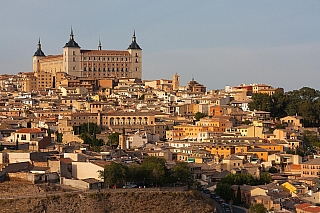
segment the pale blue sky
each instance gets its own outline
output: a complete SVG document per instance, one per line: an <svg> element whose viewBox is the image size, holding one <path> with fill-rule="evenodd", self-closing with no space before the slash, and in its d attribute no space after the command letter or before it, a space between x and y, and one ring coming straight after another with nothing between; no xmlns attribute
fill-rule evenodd
<svg viewBox="0 0 320 213"><path fill-rule="evenodd" d="M127 48L131 41L131 37L134 29L136 29L137 41L143 50L143 79L170 78L175 72L181 76L182 84L186 84L193 77L199 82L211 89L218 89L228 85L234 86L243 83L266 83L276 87L284 87L286 91L307 86L319 89L320 65L320 1L297 0L243 1L234 0L224 1L205 0L201 1L171 0L152 1L142 0L131 1L127 0L110 1L106 0L56 0L52 1L36 0L1 1L0 14L0 27L1 31L0 48L0 73L13 73L32 70L32 57L37 47L38 38L40 35L43 50L46 55L53 54L61 54L62 48L69 38L70 28L72 24L76 40L83 49L96 49L100 38L103 49L113 49L122 50Z"/></svg>

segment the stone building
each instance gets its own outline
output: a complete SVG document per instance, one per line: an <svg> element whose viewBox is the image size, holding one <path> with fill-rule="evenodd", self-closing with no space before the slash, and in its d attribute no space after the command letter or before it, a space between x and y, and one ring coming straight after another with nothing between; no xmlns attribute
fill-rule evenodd
<svg viewBox="0 0 320 213"><path fill-rule="evenodd" d="M37 77L37 84L38 90L43 90L49 88L56 88L56 83L68 76L80 77L85 77L97 79L110 78L135 78L142 79L142 50L136 41L135 31L131 43L126 50L103 50L100 41L97 50L86 50L81 48L74 38L73 30L71 28L70 38L63 48L63 53L59 55L45 55L41 47L40 38L39 40L37 49L33 56L33 72L35 77Z"/></svg>

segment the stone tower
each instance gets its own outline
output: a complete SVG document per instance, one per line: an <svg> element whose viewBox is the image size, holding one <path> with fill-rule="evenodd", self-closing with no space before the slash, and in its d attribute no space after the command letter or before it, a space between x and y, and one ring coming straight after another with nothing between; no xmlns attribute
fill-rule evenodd
<svg viewBox="0 0 320 213"><path fill-rule="evenodd" d="M38 47L36 51L33 56L33 71L35 76L37 77L39 72L40 72L40 59L44 58L45 56L44 52L42 51L41 47L40 36L38 42Z"/></svg>
<svg viewBox="0 0 320 213"><path fill-rule="evenodd" d="M175 91L179 90L180 82L180 77L177 73L173 76L172 81L172 87L174 91Z"/></svg>
<svg viewBox="0 0 320 213"><path fill-rule="evenodd" d="M132 77L135 78L142 79L142 50L138 44L137 43L136 41L135 30L134 33L132 37L132 42L127 49L131 55L132 65L131 69L132 71Z"/></svg>
<svg viewBox="0 0 320 213"><path fill-rule="evenodd" d="M81 62L81 54L80 47L76 41L75 43L72 27L71 29L70 38L63 48L63 71L68 74L72 76L82 77Z"/></svg>

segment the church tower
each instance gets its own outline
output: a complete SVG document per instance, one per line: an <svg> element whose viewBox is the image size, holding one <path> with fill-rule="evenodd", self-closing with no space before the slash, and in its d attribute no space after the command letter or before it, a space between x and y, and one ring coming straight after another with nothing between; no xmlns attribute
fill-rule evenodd
<svg viewBox="0 0 320 213"><path fill-rule="evenodd" d="M45 56L44 52L42 51L41 47L40 36L38 42L38 47L36 51L33 56L33 72L36 77L37 77L39 72L40 72L41 67L40 66L40 59L44 58Z"/></svg>
<svg viewBox="0 0 320 213"><path fill-rule="evenodd" d="M82 77L81 62L81 54L80 47L76 41L74 39L73 29L71 28L70 38L63 48L63 71L68 74L72 76Z"/></svg>
<svg viewBox="0 0 320 213"><path fill-rule="evenodd" d="M172 89L175 91L179 90L180 84L180 77L177 73L173 76L172 81Z"/></svg>
<svg viewBox="0 0 320 213"><path fill-rule="evenodd" d="M136 41L135 30L134 33L132 37L132 42L127 49L129 52L131 56L131 65L132 65L130 69L131 73L131 77L134 78L142 79L142 50Z"/></svg>

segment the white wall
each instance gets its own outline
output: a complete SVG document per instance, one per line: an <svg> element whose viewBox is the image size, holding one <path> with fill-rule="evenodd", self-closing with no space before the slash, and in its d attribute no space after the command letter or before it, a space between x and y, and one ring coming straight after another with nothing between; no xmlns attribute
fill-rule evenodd
<svg viewBox="0 0 320 213"><path fill-rule="evenodd" d="M95 178L95 179L102 180L103 179L99 178L99 172L97 171L104 170L104 168L94 164L90 162L72 162L72 176L75 178L80 179Z"/></svg>

